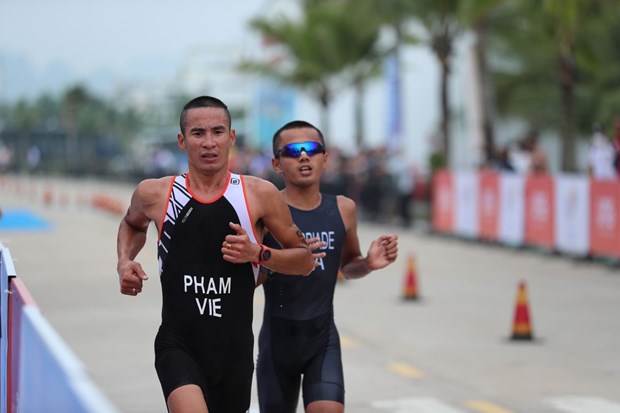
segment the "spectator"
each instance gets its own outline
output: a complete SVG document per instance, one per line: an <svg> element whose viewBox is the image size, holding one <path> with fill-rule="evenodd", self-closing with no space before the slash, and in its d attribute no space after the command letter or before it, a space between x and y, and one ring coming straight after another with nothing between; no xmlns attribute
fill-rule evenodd
<svg viewBox="0 0 620 413"><path fill-rule="evenodd" d="M614 124L615 134L615 138L613 142L613 146L615 151L614 161L614 165L616 170L616 176L620 178L620 118L616 118Z"/></svg>
<svg viewBox="0 0 620 413"><path fill-rule="evenodd" d="M616 178L617 174L614 164L616 153L614 147L604 132L600 124L595 123L593 127L593 132L591 139L588 156L588 174L594 179L611 179Z"/></svg>
<svg viewBox="0 0 620 413"><path fill-rule="evenodd" d="M529 150L530 156L529 173L536 174L545 174L548 172L547 157L545 153L540 146L538 140L538 135L536 131L531 131L528 135L525 140L525 147L528 152Z"/></svg>

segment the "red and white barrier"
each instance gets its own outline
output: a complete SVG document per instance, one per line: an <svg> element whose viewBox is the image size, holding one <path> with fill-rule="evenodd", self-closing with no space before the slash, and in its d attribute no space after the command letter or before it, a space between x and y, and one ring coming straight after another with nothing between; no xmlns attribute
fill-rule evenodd
<svg viewBox="0 0 620 413"><path fill-rule="evenodd" d="M488 171L460 171L440 170L433 176L432 225L434 231L463 237L497 242L514 246L534 246L570 255L581 256L592 255L620 259L620 180L602 181L593 180L585 176L564 174L552 175L521 175Z"/></svg>

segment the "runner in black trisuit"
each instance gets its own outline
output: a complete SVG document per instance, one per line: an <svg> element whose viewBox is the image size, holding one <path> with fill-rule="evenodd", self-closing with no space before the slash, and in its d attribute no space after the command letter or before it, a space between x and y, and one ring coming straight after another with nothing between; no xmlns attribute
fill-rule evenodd
<svg viewBox="0 0 620 413"><path fill-rule="evenodd" d="M273 166L284 177L285 187L280 194L289 205L294 221L307 239L315 239L312 245L319 246L324 258L316 254L317 266L308 277L282 276L270 272L263 284L265 299L263 323L260 331L257 376L258 395L261 413L295 413L301 387L306 412L343 412L345 404L343 371L339 336L334 321L333 298L339 270L347 278L358 278L392 263L397 258L397 236L383 236L372 242L366 257L362 257L357 234L356 204L348 197L322 194L320 190L320 178L328 162L322 134L316 127L304 121L292 121L277 131L273 140L274 155ZM275 248L278 244L265 238Z"/></svg>

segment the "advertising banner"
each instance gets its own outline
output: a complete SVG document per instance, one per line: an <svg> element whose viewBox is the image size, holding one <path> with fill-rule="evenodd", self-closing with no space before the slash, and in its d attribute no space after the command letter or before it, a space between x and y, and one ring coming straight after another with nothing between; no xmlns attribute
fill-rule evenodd
<svg viewBox="0 0 620 413"><path fill-rule="evenodd" d="M546 175L528 175L525 179L525 235L524 240L526 244L530 245L539 246L544 248L553 249L555 240L554 221L554 184L552 176Z"/></svg>
<svg viewBox="0 0 620 413"><path fill-rule="evenodd" d="M555 244L558 251L564 253L583 256L587 255L589 250L589 213L590 209L589 182L588 178L584 176L570 175L555 175Z"/></svg>
<svg viewBox="0 0 620 413"><path fill-rule="evenodd" d="M433 179L432 206L432 222L434 231L449 233L453 232L454 228L454 206L455 202L453 178L452 172L445 170L435 172Z"/></svg>
<svg viewBox="0 0 620 413"><path fill-rule="evenodd" d="M514 174L502 173L499 179L499 231L498 235L499 241L507 245L518 246L523 244L524 240L525 212L525 176L518 174Z"/></svg>
<svg viewBox="0 0 620 413"><path fill-rule="evenodd" d="M457 235L469 238L476 238L478 235L478 171L459 171L454 173L455 181L456 208L455 225L455 231Z"/></svg>
<svg viewBox="0 0 620 413"><path fill-rule="evenodd" d="M485 171L479 174L479 189L478 196L479 214L478 218L479 222L479 236L481 239L495 241L498 239L499 225L500 198L500 191L499 186L500 180L500 176L497 172Z"/></svg>
<svg viewBox="0 0 620 413"><path fill-rule="evenodd" d="M590 217L589 221L590 239L590 247L592 255L616 258L620 258L620 181L616 180L607 180L603 181L595 180L590 180Z"/></svg>

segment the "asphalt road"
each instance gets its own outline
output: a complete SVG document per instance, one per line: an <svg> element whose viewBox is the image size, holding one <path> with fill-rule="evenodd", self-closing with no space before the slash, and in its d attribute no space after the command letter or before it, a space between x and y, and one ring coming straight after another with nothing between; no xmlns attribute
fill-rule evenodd
<svg viewBox="0 0 620 413"><path fill-rule="evenodd" d="M338 282L336 296L336 320L342 339L346 386L347 411L357 413L558 413L620 413L620 270L608 266L537 253L430 235L420 230L404 230L395 226L360 224L359 233L363 252L373 239L386 232L399 234L400 256L395 264L360 280ZM130 186L90 181L68 181L0 177L0 207L7 213L25 210L51 225L46 229L3 229L0 224L0 242L10 249L18 276L23 280L47 319L83 363L94 382L121 412L167 412L153 366L153 339L159 323L161 299L157 276L154 230L149 235L149 242L138 258L151 277L140 297L121 296L116 273L116 234L120 217L116 213L92 206L92 195L102 194L127 204L131 191ZM533 341L511 341L518 285L525 282ZM413 258L419 300L403 300L409 258ZM262 289L257 290L255 300L255 332L260 326L263 301ZM258 412L255 395L251 411Z"/></svg>

